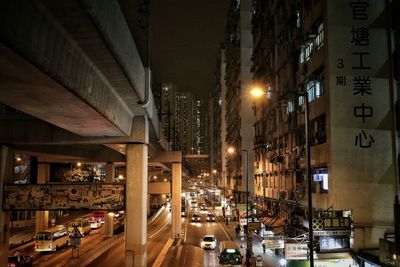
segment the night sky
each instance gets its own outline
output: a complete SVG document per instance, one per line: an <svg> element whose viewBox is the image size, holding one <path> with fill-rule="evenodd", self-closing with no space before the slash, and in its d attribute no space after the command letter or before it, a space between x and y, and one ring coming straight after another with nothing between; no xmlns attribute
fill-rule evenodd
<svg viewBox="0 0 400 267"><path fill-rule="evenodd" d="M187 0L158 0L151 3L151 20L152 26L151 49L153 72L156 81L161 82L171 82L175 83L180 91L188 91L192 92L199 97L206 97L210 91L214 88L214 74L219 43L223 41L229 0L205 0L201 1Z"/></svg>

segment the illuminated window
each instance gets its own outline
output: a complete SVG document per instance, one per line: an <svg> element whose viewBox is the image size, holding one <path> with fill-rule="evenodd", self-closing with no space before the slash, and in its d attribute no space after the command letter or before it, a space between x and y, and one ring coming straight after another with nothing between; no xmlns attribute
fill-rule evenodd
<svg viewBox="0 0 400 267"><path fill-rule="evenodd" d="M323 82L319 80L312 80L307 83L306 87L308 99L308 102L311 102L316 99L320 97L324 93Z"/></svg>
<svg viewBox="0 0 400 267"><path fill-rule="evenodd" d="M308 42L310 43L307 43L304 50L305 50L305 61L306 61L310 60L313 50L313 42Z"/></svg>
<svg viewBox="0 0 400 267"><path fill-rule="evenodd" d="M287 103L287 108L286 112L289 113L295 112L294 111L294 104L292 100L289 100Z"/></svg>
<svg viewBox="0 0 400 267"><path fill-rule="evenodd" d="M323 23L321 23L318 27L318 32L315 40L317 49L319 49L323 44L324 38L324 34Z"/></svg>
<svg viewBox="0 0 400 267"><path fill-rule="evenodd" d="M304 63L305 59L305 56L304 49L301 49L300 51L299 60L300 64Z"/></svg>
<svg viewBox="0 0 400 267"><path fill-rule="evenodd" d="M296 24L297 28L300 28L301 26L301 22L300 13L298 10L296 13L297 20L296 18Z"/></svg>
<svg viewBox="0 0 400 267"><path fill-rule="evenodd" d="M316 97L315 96L315 82L313 81L311 81L307 83L307 94L308 102L312 102Z"/></svg>
<svg viewBox="0 0 400 267"><path fill-rule="evenodd" d="M298 99L298 106L303 106L305 103L304 99L306 98L303 96L299 96Z"/></svg>
<svg viewBox="0 0 400 267"><path fill-rule="evenodd" d="M316 98L320 97L324 92L323 84L322 81L316 81L315 84L315 92Z"/></svg>

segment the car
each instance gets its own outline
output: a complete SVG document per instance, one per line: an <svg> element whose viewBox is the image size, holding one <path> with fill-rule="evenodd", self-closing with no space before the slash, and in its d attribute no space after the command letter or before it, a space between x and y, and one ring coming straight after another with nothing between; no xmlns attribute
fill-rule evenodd
<svg viewBox="0 0 400 267"><path fill-rule="evenodd" d="M196 213L192 215L191 220L193 222L201 222L201 216L198 214Z"/></svg>
<svg viewBox="0 0 400 267"><path fill-rule="evenodd" d="M196 200L194 200L191 202L191 206L194 207L198 207L198 204Z"/></svg>
<svg viewBox="0 0 400 267"><path fill-rule="evenodd" d="M201 210L207 210L207 205L203 203L202 205L201 203L201 208L200 206Z"/></svg>
<svg viewBox="0 0 400 267"><path fill-rule="evenodd" d="M186 208L185 207L181 207L181 216L184 217L186 216Z"/></svg>
<svg viewBox="0 0 400 267"><path fill-rule="evenodd" d="M32 258L30 255L22 253L18 253L18 251L15 255L11 256L8 257L8 267L25 267L32 266Z"/></svg>
<svg viewBox="0 0 400 267"><path fill-rule="evenodd" d="M217 241L215 235L205 235L202 240L200 244L201 248L206 249L210 249L214 250L215 249L217 245Z"/></svg>
<svg viewBox="0 0 400 267"><path fill-rule="evenodd" d="M89 221L91 229L96 229L100 228L102 224L100 220L98 219L93 218Z"/></svg>
<svg viewBox="0 0 400 267"><path fill-rule="evenodd" d="M210 213L211 214L207 214L206 219L207 222L215 222L216 219L215 215Z"/></svg>

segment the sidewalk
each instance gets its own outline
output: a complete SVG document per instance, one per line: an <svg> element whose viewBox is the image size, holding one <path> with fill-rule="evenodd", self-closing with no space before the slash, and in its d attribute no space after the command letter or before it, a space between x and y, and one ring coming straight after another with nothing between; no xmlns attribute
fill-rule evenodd
<svg viewBox="0 0 400 267"><path fill-rule="evenodd" d="M246 256L246 236L242 237L242 241L236 234L235 228L237 227L238 223L237 221L229 221L228 225L225 224L224 216L223 218L222 214L222 210L213 210L218 219L221 223L229 235L232 240L236 242L237 245L240 249L241 253L243 256L243 266L245 266L246 259L245 254ZM278 266L277 261L276 263L275 257L271 251L267 250L263 253L262 243L262 239L258 235L254 235L252 245L253 243L252 250L256 258L259 254L263 260L263 266L268 267L273 267Z"/></svg>

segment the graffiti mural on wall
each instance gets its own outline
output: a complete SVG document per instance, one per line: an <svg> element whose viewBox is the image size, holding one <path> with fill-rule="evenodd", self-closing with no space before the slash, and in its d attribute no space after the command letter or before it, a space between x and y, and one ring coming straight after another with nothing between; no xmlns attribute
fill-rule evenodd
<svg viewBox="0 0 400 267"><path fill-rule="evenodd" d="M4 195L3 206L3 210L61 210L65 209L102 210L124 210L124 195L125 191L124 185L120 184L67 184L25 185L5 184L3 188L3 197Z"/></svg>
<svg viewBox="0 0 400 267"><path fill-rule="evenodd" d="M53 182L69 183L70 182L103 182L105 179L105 170L104 165L88 164L78 163L80 164L64 163L51 163L50 166L50 181Z"/></svg>

